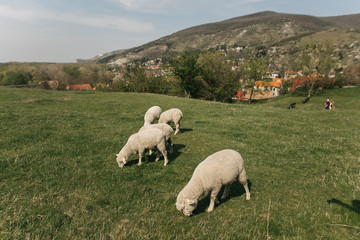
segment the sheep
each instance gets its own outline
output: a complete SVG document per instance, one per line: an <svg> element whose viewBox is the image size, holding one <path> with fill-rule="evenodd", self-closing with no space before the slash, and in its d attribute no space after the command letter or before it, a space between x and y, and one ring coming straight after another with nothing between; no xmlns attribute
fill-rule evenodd
<svg viewBox="0 0 360 240"><path fill-rule="evenodd" d="M182 119L183 115L181 110L177 108L173 108L166 111L161 114L159 119L159 123L167 123L174 122L176 129L174 135L175 135L179 132L180 128L180 120Z"/></svg>
<svg viewBox="0 0 360 240"><path fill-rule="evenodd" d="M139 160L138 165L142 165L142 157L146 149L152 149L156 148L159 152L156 157L156 163L160 157L159 151L164 156L164 165L167 166L168 162L166 147L166 135L162 130L154 128L150 128L152 129L145 130L134 134L130 136L126 144L116 156L117 156L116 160L120 168L124 167L128 160L131 155L138 153L139 155ZM148 161L147 156L145 156L146 163Z"/></svg>
<svg viewBox="0 0 360 240"><path fill-rule="evenodd" d="M222 200L228 197L231 183L237 179L244 186L246 193L246 200L250 200L250 196L244 164L242 156L236 151L228 149L225 149L217 152L209 156L196 167L190 180L177 196L176 205L177 210L182 211L185 216L190 216L195 208L197 207L198 199L201 195L210 193L210 204L206 212L212 212L214 208L214 203L218 204L221 203L217 200L217 196L222 186L225 185L224 192L220 200Z"/></svg>
<svg viewBox="0 0 360 240"><path fill-rule="evenodd" d="M156 120L158 120L162 112L162 109L158 106L154 106L150 108L149 108L145 114L144 119L144 126L149 125L155 123Z"/></svg>
<svg viewBox="0 0 360 240"><path fill-rule="evenodd" d="M153 124L144 126L140 128L139 132L152 128L156 128L161 130L165 133L166 139L166 141L169 146L169 152L172 153L173 151L173 144L171 138L171 136L174 132L173 128L167 124L165 123L160 123L156 124Z"/></svg>

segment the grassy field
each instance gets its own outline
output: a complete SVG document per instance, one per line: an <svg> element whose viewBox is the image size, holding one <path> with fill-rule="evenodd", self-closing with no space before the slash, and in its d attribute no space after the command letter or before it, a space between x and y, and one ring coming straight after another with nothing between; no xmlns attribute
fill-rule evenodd
<svg viewBox="0 0 360 240"><path fill-rule="evenodd" d="M0 239L268 239L360 239L360 87L332 90L314 97L307 104L302 104L303 97L292 97L280 98L264 104L226 104L151 94L84 92L67 92L0 88ZM225 148L235 149L242 154L251 188L251 201L246 201L243 187L238 183L234 183L231 188L230 198L218 205L212 213L205 212L210 199L203 195L193 217L186 217L175 208L176 196L189 180L195 167L210 154ZM133 155L128 165L122 169L118 168L115 154L119 152L129 136L142 126L144 112L153 105L159 105L164 110L174 107L180 108L184 115L180 134L173 137L174 153L169 156L169 165L165 167L162 160L154 163L154 156L150 157L150 162L137 167L137 156ZM323 109L327 96L335 100L336 109L330 112ZM295 109L289 110L285 107L294 101L298 103Z"/></svg>

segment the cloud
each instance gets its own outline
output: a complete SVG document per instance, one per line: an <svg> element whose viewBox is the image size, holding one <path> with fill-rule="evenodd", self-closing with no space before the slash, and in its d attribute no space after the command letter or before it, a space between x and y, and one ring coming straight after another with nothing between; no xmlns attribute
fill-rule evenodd
<svg viewBox="0 0 360 240"><path fill-rule="evenodd" d="M225 4L226 7L231 8L245 5L258 3L267 1L265 0L243 0L239 1L226 3Z"/></svg>
<svg viewBox="0 0 360 240"><path fill-rule="evenodd" d="M118 4L121 8L131 12L138 13L143 13L151 15L164 16L169 16L167 17L176 16L198 16L202 17L206 14L215 16L220 14L225 15L230 12L239 11L249 7L260 3L270 1L268 0L201 0L136 0L105 0L111 2Z"/></svg>
<svg viewBox="0 0 360 240"><path fill-rule="evenodd" d="M89 26L97 27L114 29L119 30L130 32L147 32L155 30L151 23L146 23L126 18L116 17L106 16L108 17L91 17L71 15L60 15L51 18L54 20L66 22L79 24Z"/></svg>
<svg viewBox="0 0 360 240"><path fill-rule="evenodd" d="M33 10L24 9L18 10L4 5L0 5L0 18L11 19L21 21L44 20L54 20L60 22L64 22L78 24L95 27L106 28L125 31L138 33L139 32L147 32L155 30L152 24L131 19L114 16L95 17L91 17L79 15L58 13L46 11L39 10L31 11Z"/></svg>
<svg viewBox="0 0 360 240"><path fill-rule="evenodd" d="M0 5L0 18L6 18L18 20L23 21L27 21L32 20L36 18L36 16L32 11L26 10L16 10L9 7L5 5Z"/></svg>
<svg viewBox="0 0 360 240"><path fill-rule="evenodd" d="M140 2L144 2L144 0L143 1L139 0L116 0L115 2L121 3L123 5L129 8L138 8L142 5L141 4Z"/></svg>
<svg viewBox="0 0 360 240"><path fill-rule="evenodd" d="M109 0L113 2L119 3L124 6L130 9L141 9L156 8L161 6L168 2L168 0Z"/></svg>

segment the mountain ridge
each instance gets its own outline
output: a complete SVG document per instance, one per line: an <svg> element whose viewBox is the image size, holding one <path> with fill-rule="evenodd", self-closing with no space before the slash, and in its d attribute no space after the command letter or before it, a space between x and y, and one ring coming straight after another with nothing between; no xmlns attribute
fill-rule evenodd
<svg viewBox="0 0 360 240"><path fill-rule="evenodd" d="M239 45L255 47L260 46L274 46L282 44L288 40L300 39L307 36L324 31L328 31L332 29L356 29L358 32L360 28L360 14L355 14L324 17L317 17L308 15L296 14L279 13L271 11L264 11L247 15L232 18L217 22L199 25L187 28L134 48L118 50L96 56L90 60L91 62L115 64L124 64L139 60L160 58L173 56L187 49L207 50L221 46L228 46Z"/></svg>

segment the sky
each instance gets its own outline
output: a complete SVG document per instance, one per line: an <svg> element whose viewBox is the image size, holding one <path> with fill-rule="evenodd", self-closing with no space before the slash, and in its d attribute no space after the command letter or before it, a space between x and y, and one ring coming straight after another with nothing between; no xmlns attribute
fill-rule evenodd
<svg viewBox="0 0 360 240"><path fill-rule="evenodd" d="M203 24L221 21L262 11L273 11L281 13L302 14L316 16L335 16L360 13L360 0L223 0L0 0L0 62L55 62L60 63L73 62L77 59L89 59L97 55L117 50L136 47L187 28Z"/></svg>

